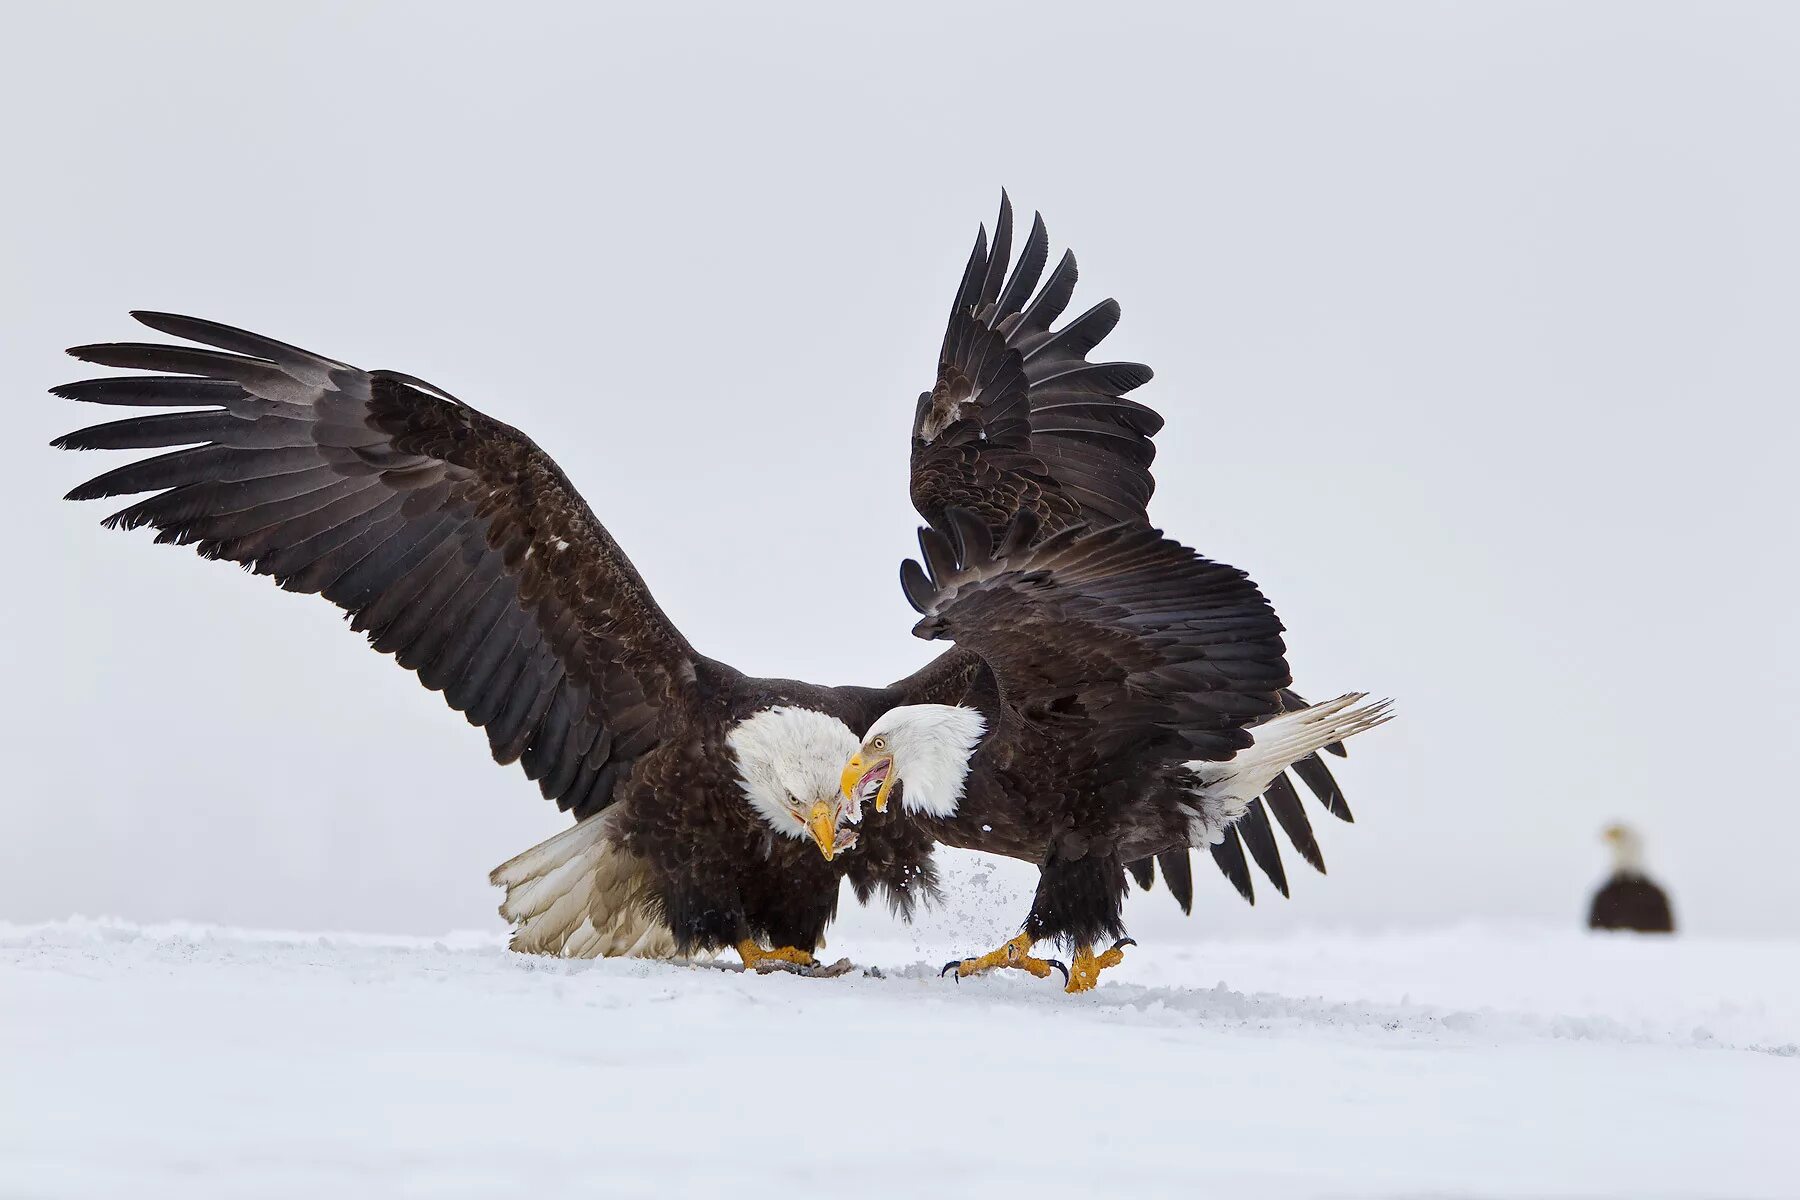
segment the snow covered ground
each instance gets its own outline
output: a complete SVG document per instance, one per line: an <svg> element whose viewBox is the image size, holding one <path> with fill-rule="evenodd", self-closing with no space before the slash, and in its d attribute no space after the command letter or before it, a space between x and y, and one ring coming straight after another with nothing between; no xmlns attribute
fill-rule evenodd
<svg viewBox="0 0 1800 1200"><path fill-rule="evenodd" d="M1792 1197L1800 1193L1790 1146L1800 1095L1800 945L1780 942L1664 941L1468 928L1428 934L1144 944L1092 995L1073 998L1023 975L956 983L936 978L936 964L971 945L950 913L899 942L840 938L833 948L885 972L816 981L637 962L567 963L509 955L496 932L431 939L307 935L85 921L0 929L0 1196L425 1196L936 1195L1310 1197Z"/></svg>

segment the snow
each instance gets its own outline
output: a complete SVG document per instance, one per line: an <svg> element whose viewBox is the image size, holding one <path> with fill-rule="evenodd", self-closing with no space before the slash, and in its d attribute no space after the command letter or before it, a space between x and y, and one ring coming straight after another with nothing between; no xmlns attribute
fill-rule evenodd
<svg viewBox="0 0 1800 1200"><path fill-rule="evenodd" d="M1788 1141L1800 1097L1800 944L1644 939L1480 927L1380 936L1317 933L1270 940L1142 944L1090 996L1017 975L955 983L935 977L937 963L964 950L953 914L917 928L832 946L885 973L820 981L634 961L572 963L510 955L495 931L433 939L283 933L81 920L0 929L0 1194L33 1196L491 1196L795 1195L1034 1195L1768 1197L1795 1195Z"/></svg>

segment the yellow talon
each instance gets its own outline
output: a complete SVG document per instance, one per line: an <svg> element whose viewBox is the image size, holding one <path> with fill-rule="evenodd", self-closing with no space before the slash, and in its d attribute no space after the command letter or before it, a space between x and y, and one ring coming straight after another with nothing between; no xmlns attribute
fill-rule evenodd
<svg viewBox="0 0 1800 1200"><path fill-rule="evenodd" d="M806 951L791 947L785 947L766 950L752 940L745 940L738 943L736 948L746 968L752 970L776 969L782 964L810 967L816 965L813 955Z"/></svg>
<svg viewBox="0 0 1800 1200"><path fill-rule="evenodd" d="M1132 939L1122 938L1106 951L1098 955L1094 954L1091 946L1082 946L1073 957L1065 989L1069 993L1077 993L1093 989L1097 985L1101 971L1117 965L1123 961L1123 947L1136 944Z"/></svg>
<svg viewBox="0 0 1800 1200"><path fill-rule="evenodd" d="M1021 933L995 950L979 957L946 963L940 974L948 974L955 969L957 980L994 969L1022 969L1038 978L1048 977L1053 969L1061 970L1067 978L1068 969L1058 960L1036 958L1029 954L1035 940L1027 934Z"/></svg>

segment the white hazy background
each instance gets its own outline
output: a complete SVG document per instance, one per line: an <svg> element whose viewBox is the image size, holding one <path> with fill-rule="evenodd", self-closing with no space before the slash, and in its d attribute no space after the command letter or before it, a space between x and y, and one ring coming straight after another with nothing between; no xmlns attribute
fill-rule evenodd
<svg viewBox="0 0 1800 1200"><path fill-rule="evenodd" d="M1159 895L1133 901L1136 926L1169 937L1321 926L1379 928L1492 918L1569 925L1605 867L1596 830L1620 816L1638 824L1690 930L1764 935L1800 933L1800 819L1792 460L1800 395L1800 10L1778 6L1620 4L1095 6L472 7L66 4L15 9L0 57L0 318L6 566L0 597L0 920L81 914L416 933L498 925L486 870L564 823L519 774L492 766L481 735L348 631L328 604L96 524L110 509L58 497L122 457L48 450L53 435L121 413L49 399L47 386L97 372L59 356L66 344L139 337L126 308L169 308L237 323L363 365L413 371L529 432L563 464L696 646L751 672L882 683L926 660L894 578L916 523L905 494L907 431L968 246L1004 186L1081 257L1077 310L1116 295L1126 318L1104 350L1157 368L1141 398L1165 414L1153 517L1192 545L1252 572L1287 620L1297 684L1315 698L1360 688L1398 697L1402 719L1365 740L1341 770L1357 825L1314 816L1333 873L1318 879L1290 852L1296 895L1245 908L1204 863L1191 922Z"/></svg>

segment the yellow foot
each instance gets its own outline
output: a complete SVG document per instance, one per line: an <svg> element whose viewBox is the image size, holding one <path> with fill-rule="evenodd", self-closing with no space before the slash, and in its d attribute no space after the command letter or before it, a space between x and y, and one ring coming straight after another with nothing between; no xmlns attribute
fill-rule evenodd
<svg viewBox="0 0 1800 1200"><path fill-rule="evenodd" d="M736 947L746 969L761 972L771 970L789 970L795 967L811 967L816 965L812 954L803 950L787 947L766 950L752 940L743 940Z"/></svg>
<svg viewBox="0 0 1800 1200"><path fill-rule="evenodd" d="M1117 965L1123 961L1123 947L1137 945L1131 938L1121 938L1108 950L1098 955L1093 954L1091 947L1083 946L1074 955L1064 990L1069 993L1083 992L1092 989L1097 985L1101 971Z"/></svg>
<svg viewBox="0 0 1800 1200"><path fill-rule="evenodd" d="M1035 941L1029 935L1022 933L995 950L979 957L946 963L939 975L945 975L954 970L958 979L996 969L1008 968L1024 970L1038 978L1048 978L1053 968L1063 972L1066 980L1070 974L1068 968L1058 960L1032 957L1029 953Z"/></svg>

